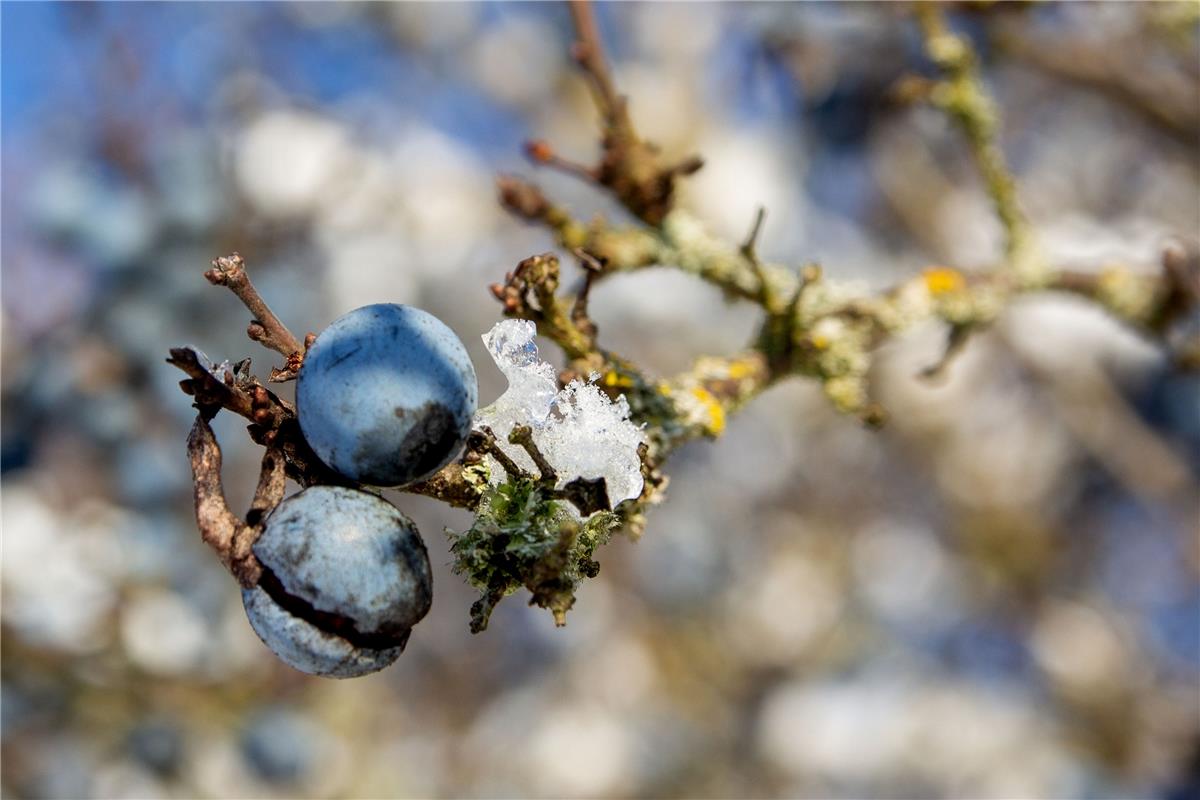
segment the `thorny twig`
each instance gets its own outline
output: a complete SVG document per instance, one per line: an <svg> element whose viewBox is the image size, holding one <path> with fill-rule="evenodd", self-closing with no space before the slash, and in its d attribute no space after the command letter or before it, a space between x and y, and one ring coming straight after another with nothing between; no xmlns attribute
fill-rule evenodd
<svg viewBox="0 0 1200 800"><path fill-rule="evenodd" d="M534 161L565 169L612 192L644 225L619 228L598 220L585 226L529 182L506 176L497 181L502 204L520 218L546 226L586 269L582 286L573 296L559 296L559 260L551 253L527 258L491 290L509 315L535 321L539 332L561 346L576 373L602 372L601 387L627 397L635 419L645 424L648 442L639 450L645 486L641 497L615 508L616 516L635 536L644 526L643 510L660 499L667 482L661 466L680 443L721 434L729 416L779 379L799 374L816 378L837 407L876 424L883 412L869 400L865 380L876 347L891 336L932 318L949 324L947 354L928 373L938 372L963 345L970 330L990 322L1016 293L1054 289L1083 296L1144 333L1159 337L1200 302L1200 273L1194 256L1173 245L1164 252L1162 273L1144 274L1119 267L1095 273L1056 270L1033 259L1032 234L1017 205L1015 185L996 142L996 110L983 90L968 42L950 33L939 9L929 4L918 7L929 55L946 74L930 96L962 125L1007 235L1007 263L999 269L970 274L946 267L931 268L877 295L853 295L825 280L816 264L797 270L760 261L755 247L765 211L759 210L748 238L738 247L711 237L695 219L673 207L674 179L700 167L698 158L673 167L660 165L656 148L637 137L625 102L613 85L589 3L577 0L570 4L578 38L572 52L589 79L602 120L603 158L594 169L560 159L548 144L534 141L527 150ZM293 409L246 374L247 361L218 374L193 350L181 347L169 360L190 376L181 386L195 397L200 414L188 447L193 454L198 521L203 535L243 584L251 576L250 531L282 494L281 470L302 484L346 482L319 462L304 442ZM653 266L673 266L721 288L729 297L757 303L766 313L761 329L745 351L731 357L701 358L691 369L664 381L651 381L637 367L601 348L586 308L590 291L600 278ZM206 422L223 407L249 419L252 439L269 447L258 492L247 523L237 520L224 504L219 481L219 452ZM471 433L463 457L427 480L402 489L477 511L484 491L475 465L490 454L513 482L533 480L500 447L491 429ZM303 355L300 346L256 294L237 254L216 262L208 280L232 288L256 317L247 333L288 358L285 369L272 371L274 379L293 377ZM585 517L610 507L605 482L576 479L555 490L558 477L523 428L516 429L509 439L524 448L540 472L538 483L544 497L569 500ZM544 586L547 575L523 576ZM484 598L492 606L503 594Z"/></svg>
<svg viewBox="0 0 1200 800"><path fill-rule="evenodd" d="M758 206L752 226L740 249L742 256L748 261L755 273L760 285L759 301L766 310L771 311L775 305L770 283L767 278L757 254L756 246L766 215L766 207Z"/></svg>

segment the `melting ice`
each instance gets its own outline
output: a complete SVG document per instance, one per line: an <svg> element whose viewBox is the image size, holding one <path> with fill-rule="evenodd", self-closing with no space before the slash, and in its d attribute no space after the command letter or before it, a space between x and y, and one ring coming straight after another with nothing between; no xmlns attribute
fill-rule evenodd
<svg viewBox="0 0 1200 800"><path fill-rule="evenodd" d="M524 449L507 441L510 430L521 424L531 426L535 443L559 477L559 488L579 476L588 479L605 478L611 504L637 497L644 488L637 448L643 441L643 431L629 420L629 405L623 396L613 403L597 386L576 379L559 391L552 366L538 359L535 324L527 320L503 320L481 337L497 365L509 381L509 388L492 404L476 412L474 427L489 426L497 436L499 445L517 464L536 475L537 469ZM503 470L494 461L490 464L496 482L504 479Z"/></svg>

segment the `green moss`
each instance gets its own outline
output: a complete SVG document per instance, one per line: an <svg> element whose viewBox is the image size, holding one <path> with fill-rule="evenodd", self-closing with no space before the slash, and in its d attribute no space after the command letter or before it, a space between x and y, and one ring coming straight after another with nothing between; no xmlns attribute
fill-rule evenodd
<svg viewBox="0 0 1200 800"><path fill-rule="evenodd" d="M450 532L455 572L463 576L483 594L471 609L471 630L476 633L486 629L491 612L500 600L524 586L531 594L530 603L551 610L558 624L564 624L566 613L574 603L576 590L583 579L597 575L599 566L592 558L596 548L606 542L619 523L619 517L612 512L598 512L582 522L575 519L561 502L547 496L543 488L534 480L512 480L486 490L473 526L464 533Z"/></svg>

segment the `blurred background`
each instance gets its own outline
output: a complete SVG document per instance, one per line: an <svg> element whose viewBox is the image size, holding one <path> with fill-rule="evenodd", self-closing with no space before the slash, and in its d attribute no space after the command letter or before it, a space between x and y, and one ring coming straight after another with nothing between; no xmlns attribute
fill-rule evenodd
<svg viewBox="0 0 1200 800"><path fill-rule="evenodd" d="M478 338L500 315L485 287L551 240L506 216L493 197L497 173L533 174L520 155L524 139L541 136L582 161L596 154L596 115L568 57L569 13L558 4L4 4L2 14L3 99L1 789L10 797L1197 797L1200 784L1200 383L1172 367L1171 353L1070 298L1029 298L972 341L939 383L916 376L940 355L944 333L932 327L887 346L873 383L892 420L880 433L833 413L817 387L798 380L773 388L733 421L721 441L690 444L670 465L671 487L638 543L620 537L600 552L601 576L585 584L563 630L517 595L502 603L483 635L466 629L473 592L449 572L445 528L466 529L469 515L410 495L391 498L422 527L435 569L435 603L394 668L351 682L309 678L279 663L247 626L237 588L196 534L184 440L194 415L166 348L193 343L218 361L252 356L261 377L276 358L245 338L246 309L201 277L212 258L238 249L274 310L301 335L366 302L410 302L440 315L469 345L487 403L504 388ZM707 166L684 184L680 201L732 242L742 239L760 203L769 211L758 252L789 265L818 260L832 278L883 287L935 262L978 268L998 259L1001 234L959 134L938 111L898 104L891 89L904 74L930 74L912 18L901 4L628 4L597 9L619 82L641 131L671 154L702 153ZM1196 3L951 6L951 23L974 40L1005 118L1002 139L1044 250L1059 265L1096 270L1113 263L1153 270L1168 235L1195 236L1200 215L1200 57ZM667 269L606 282L592 300L603 343L660 374L681 370L698 354L736 352L757 326L754 311ZM232 507L248 503L260 456L236 418L217 417ZM534 177L579 216L624 219L612 202L564 176Z"/></svg>

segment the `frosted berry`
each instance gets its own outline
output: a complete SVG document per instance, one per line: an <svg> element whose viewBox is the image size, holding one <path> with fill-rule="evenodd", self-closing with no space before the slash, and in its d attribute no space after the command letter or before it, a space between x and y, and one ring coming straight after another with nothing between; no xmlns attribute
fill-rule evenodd
<svg viewBox="0 0 1200 800"><path fill-rule="evenodd" d="M432 598L430 565L424 543L412 522L387 501L366 492L339 487L313 486L285 500L271 513L253 551L264 569L256 587L243 590L243 604L252 627L267 646L292 667L310 674L344 678L368 674L390 665L402 652L412 627L428 612Z"/></svg>
<svg viewBox="0 0 1200 800"><path fill-rule="evenodd" d="M423 310L396 304L379 304L360 307L338 318L318 336L306 355L298 377L296 400L300 426L307 442L322 461L341 474L358 482L381 486L397 486L425 478L450 461L460 449L470 429L477 402L477 384L474 370L463 344L443 322Z"/></svg>

